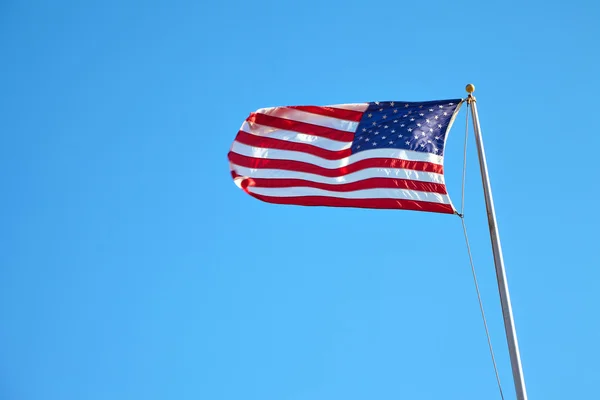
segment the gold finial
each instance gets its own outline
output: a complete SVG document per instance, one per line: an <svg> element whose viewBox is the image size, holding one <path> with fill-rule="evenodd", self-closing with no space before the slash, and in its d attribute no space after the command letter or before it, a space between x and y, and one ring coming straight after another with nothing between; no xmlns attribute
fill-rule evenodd
<svg viewBox="0 0 600 400"><path fill-rule="evenodd" d="M468 84L466 87L466 91L470 94L472 94L474 92L475 88L476 87L472 84Z"/></svg>

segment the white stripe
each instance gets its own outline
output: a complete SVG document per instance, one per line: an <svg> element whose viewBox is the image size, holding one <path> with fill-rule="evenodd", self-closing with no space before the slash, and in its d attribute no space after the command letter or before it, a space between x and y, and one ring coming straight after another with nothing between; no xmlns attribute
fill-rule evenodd
<svg viewBox="0 0 600 400"><path fill-rule="evenodd" d="M258 169L239 166L231 163L230 168L242 177L276 179L302 179L327 184L342 184L355 182L370 178L385 178L404 179L425 182L444 184L444 176L441 174L403 169L385 168L369 168L339 177L326 177L319 175L301 172L276 169Z"/></svg>
<svg viewBox="0 0 600 400"><path fill-rule="evenodd" d="M368 150L360 152L339 160L328 160L306 153L294 151L271 149L250 146L234 141L231 150L238 154L251 157L267 159L290 160L305 162L326 168L332 169L347 166L358 161L373 158L389 158L413 161L420 161L443 165L443 157L434 155L429 153L424 153L400 149L380 149Z"/></svg>
<svg viewBox="0 0 600 400"><path fill-rule="evenodd" d="M373 199L377 198L381 199L386 198L411 200L445 204L451 204L449 196L436 193L418 191L406 189L366 189L347 192L336 192L316 188L304 187L266 188L249 186L247 189L253 193L267 196L284 197L313 196L321 196L338 198L357 199Z"/></svg>
<svg viewBox="0 0 600 400"><path fill-rule="evenodd" d="M292 131L282 130L251 122L245 121L240 130L253 135L278 139L297 143L308 144L331 151L337 151L351 148L352 142L345 142L337 141L317 136L300 133Z"/></svg>
<svg viewBox="0 0 600 400"><path fill-rule="evenodd" d="M359 123L311 113L291 108L281 107L275 107L273 108L265 108L257 110L256 113L258 113L280 118L297 121L348 132L355 132Z"/></svg>
<svg viewBox="0 0 600 400"><path fill-rule="evenodd" d="M329 105L325 107L329 107L341 109L352 110L356 111L363 112L368 108L369 104L367 103L346 103L348 104L343 104Z"/></svg>

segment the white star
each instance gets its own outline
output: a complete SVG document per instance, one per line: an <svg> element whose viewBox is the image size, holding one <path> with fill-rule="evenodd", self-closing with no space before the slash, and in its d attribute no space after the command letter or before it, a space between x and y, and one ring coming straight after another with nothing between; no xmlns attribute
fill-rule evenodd
<svg viewBox="0 0 600 400"><path fill-rule="evenodd" d="M378 135L380 133L377 131L373 134Z"/></svg>
<svg viewBox="0 0 600 400"><path fill-rule="evenodd" d="M398 111L399 110L395 109L394 108L393 113L397 113Z"/></svg>
<svg viewBox="0 0 600 400"><path fill-rule="evenodd" d="M387 129L388 129L388 125L385 125L384 128Z"/></svg>
<svg viewBox="0 0 600 400"><path fill-rule="evenodd" d="M382 136L383 141L385 138L386 140L386 136Z"/></svg>
<svg viewBox="0 0 600 400"><path fill-rule="evenodd" d="M430 107L429 111L432 112L435 110L431 108Z"/></svg>
<svg viewBox="0 0 600 400"><path fill-rule="evenodd" d="M392 101L390 104L391 107L394 107L395 103L395 102Z"/></svg>
<svg viewBox="0 0 600 400"><path fill-rule="evenodd" d="M367 142L371 140L368 138L366 138L365 141L367 141Z"/></svg>
<svg viewBox="0 0 600 400"><path fill-rule="evenodd" d="M362 140L364 138L361 136L360 135L359 140Z"/></svg>
<svg viewBox="0 0 600 400"><path fill-rule="evenodd" d="M414 138L417 139L420 137L417 135L415 135Z"/></svg>
<svg viewBox="0 0 600 400"><path fill-rule="evenodd" d="M420 144L420 147L423 148L426 146L424 144Z"/></svg>
<svg viewBox="0 0 600 400"><path fill-rule="evenodd" d="M405 141L406 146L407 145L410 145L410 141Z"/></svg>
<svg viewBox="0 0 600 400"><path fill-rule="evenodd" d="M393 141L389 141L389 144L393 144L394 142Z"/></svg>
<svg viewBox="0 0 600 400"><path fill-rule="evenodd" d="M404 107L407 108L409 107L409 104L405 104Z"/></svg>
<svg viewBox="0 0 600 400"><path fill-rule="evenodd" d="M404 136L401 134L399 134L399 138L402 138Z"/></svg>
<svg viewBox="0 0 600 400"><path fill-rule="evenodd" d="M426 136L426 133L424 132L422 132L422 136Z"/></svg>
<svg viewBox="0 0 600 400"><path fill-rule="evenodd" d="M435 139L438 140L440 139L440 136L435 136Z"/></svg>
<svg viewBox="0 0 600 400"><path fill-rule="evenodd" d="M373 122L372 125L375 126L378 124L375 122Z"/></svg>
<svg viewBox="0 0 600 400"><path fill-rule="evenodd" d="M372 145L375 146L378 144L375 142L373 142Z"/></svg>
<svg viewBox="0 0 600 400"><path fill-rule="evenodd" d="M421 127L421 124L419 123L416 124L418 125L416 126Z"/></svg>
<svg viewBox="0 0 600 400"><path fill-rule="evenodd" d="M380 112L383 111L383 108L380 108L379 110Z"/></svg>
<svg viewBox="0 0 600 400"><path fill-rule="evenodd" d="M423 105L420 105L419 108L422 109L423 107Z"/></svg>
<svg viewBox="0 0 600 400"><path fill-rule="evenodd" d="M413 118L410 119L411 122L416 120Z"/></svg>
<svg viewBox="0 0 600 400"><path fill-rule="evenodd" d="M450 106L453 106L455 104L453 103L449 103Z"/></svg>
<svg viewBox="0 0 600 400"><path fill-rule="evenodd" d="M428 129L430 130L428 131L433 132L433 129L431 128Z"/></svg>
<svg viewBox="0 0 600 400"><path fill-rule="evenodd" d="M362 131L365 132L368 130L365 128L363 128Z"/></svg>
<svg viewBox="0 0 600 400"><path fill-rule="evenodd" d="M375 101L375 104L378 105L381 103L379 101Z"/></svg>
<svg viewBox="0 0 600 400"><path fill-rule="evenodd" d="M392 122L397 123L398 123L398 120L395 120Z"/></svg>
<svg viewBox="0 0 600 400"><path fill-rule="evenodd" d="M408 132L412 132L413 129L412 128L408 128L407 130Z"/></svg>
<svg viewBox="0 0 600 400"><path fill-rule="evenodd" d="M428 119L426 119L426 123L430 123L430 120Z"/></svg>
<svg viewBox="0 0 600 400"><path fill-rule="evenodd" d="M431 140L427 140L427 143L432 143L432 141Z"/></svg>
<svg viewBox="0 0 600 400"><path fill-rule="evenodd" d="M418 115L423 116L424 116L424 113L421 113Z"/></svg>
<svg viewBox="0 0 600 400"><path fill-rule="evenodd" d="M441 129L442 127L442 125L441 124L436 125L439 126L437 127Z"/></svg>
<svg viewBox="0 0 600 400"><path fill-rule="evenodd" d="M358 149L362 146L358 145L357 148Z"/></svg>
<svg viewBox="0 0 600 400"><path fill-rule="evenodd" d="M443 115L446 116L449 114L446 112L444 112Z"/></svg>
<svg viewBox="0 0 600 400"><path fill-rule="evenodd" d="M442 107L443 109L443 105L439 105L440 110Z"/></svg>
<svg viewBox="0 0 600 400"><path fill-rule="evenodd" d="M391 133L395 133L395 130L391 130Z"/></svg>
<svg viewBox="0 0 600 400"><path fill-rule="evenodd" d="M400 127L404 127L405 125L406 124L401 124Z"/></svg>
<svg viewBox="0 0 600 400"><path fill-rule="evenodd" d="M369 113L368 116L370 119L372 117L372 113Z"/></svg>
<svg viewBox="0 0 600 400"><path fill-rule="evenodd" d="M434 118L437 120L438 118L439 120L439 116L437 114Z"/></svg>
<svg viewBox="0 0 600 400"><path fill-rule="evenodd" d="M383 117L383 119L387 119L387 115L383 115L382 119Z"/></svg>

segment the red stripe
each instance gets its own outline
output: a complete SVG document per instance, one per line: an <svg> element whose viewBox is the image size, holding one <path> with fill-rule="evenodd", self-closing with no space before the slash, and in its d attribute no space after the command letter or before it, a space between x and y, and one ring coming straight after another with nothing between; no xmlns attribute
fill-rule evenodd
<svg viewBox="0 0 600 400"><path fill-rule="evenodd" d="M341 109L330 107L308 106L290 106L286 108L290 108L314 114L345 120L350 121L359 122L361 119L364 113L360 111Z"/></svg>
<svg viewBox="0 0 600 400"><path fill-rule="evenodd" d="M338 151L333 151L310 145L311 144L298 143L262 136L253 135L243 131L239 131L237 136L236 141L246 145L263 148L276 149L301 152L313 155L329 160L339 160L348 157L352 154L352 150L350 148Z"/></svg>
<svg viewBox="0 0 600 400"><path fill-rule="evenodd" d="M388 178L370 178L351 183L339 184L329 184L299 179L280 179L258 178L247 177L242 182L242 188L252 187L275 188L302 187L308 187L339 192L348 192L366 189L406 189L418 191L435 193L447 195L446 185L442 184L402 179ZM241 177L233 172L233 178Z"/></svg>
<svg viewBox="0 0 600 400"><path fill-rule="evenodd" d="M374 158L357 161L347 166L339 168L329 169L321 167L305 162L290 160L266 159L244 156L233 152L229 152L228 159L235 164L249 168L278 169L309 173L315 174L327 177L339 177L368 168L389 168L406 169L443 174L443 167L442 165L418 161L410 161L398 159L382 158Z"/></svg>
<svg viewBox="0 0 600 400"><path fill-rule="evenodd" d="M448 204L443 204L410 200L388 199L349 199L318 196L284 197L265 196L253 193L248 193L252 196L262 201L271 203L291 205L314 206L345 207L367 208L386 209L399 209L454 214L455 212L452 206Z"/></svg>
<svg viewBox="0 0 600 400"><path fill-rule="evenodd" d="M280 118L258 113L251 113L247 120L249 122L253 122L279 129L288 130L301 133L318 136L334 140L346 142L351 142L354 138L354 133L335 129L287 119Z"/></svg>

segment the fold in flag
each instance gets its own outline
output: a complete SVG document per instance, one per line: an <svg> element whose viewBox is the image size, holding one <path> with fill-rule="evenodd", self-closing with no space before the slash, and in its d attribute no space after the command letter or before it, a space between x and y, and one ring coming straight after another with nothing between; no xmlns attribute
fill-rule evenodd
<svg viewBox="0 0 600 400"><path fill-rule="evenodd" d="M443 172L443 159L446 137L462 103L461 99L421 102L380 102L318 106L299 106L264 108L250 114L239 130L228 156L234 182L248 194L265 202L296 205L418 210L443 213L456 213L446 190Z"/></svg>

